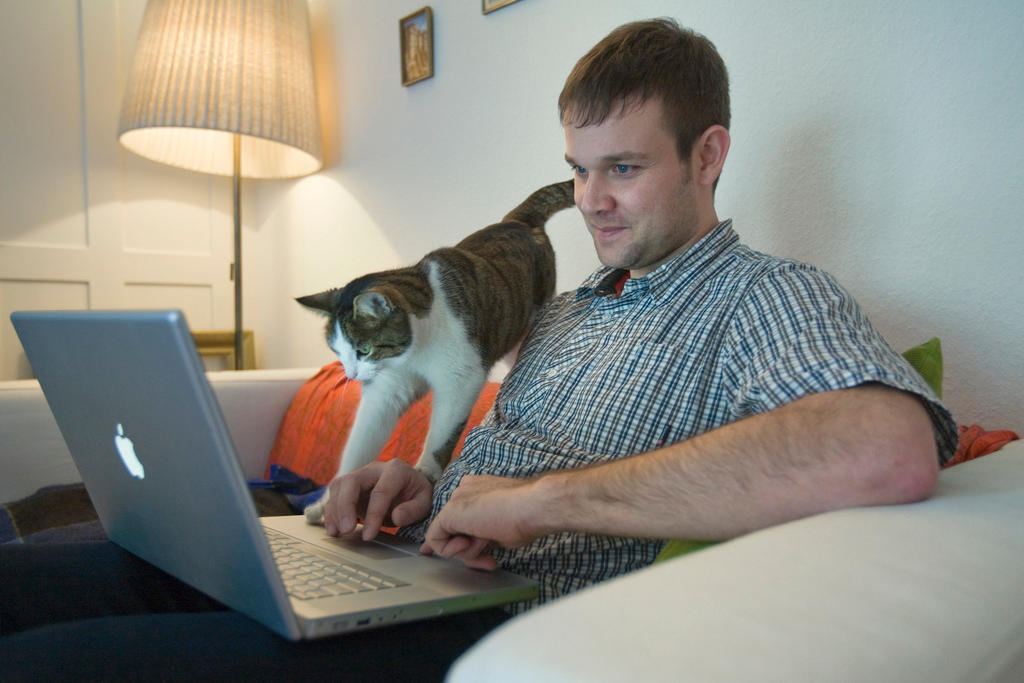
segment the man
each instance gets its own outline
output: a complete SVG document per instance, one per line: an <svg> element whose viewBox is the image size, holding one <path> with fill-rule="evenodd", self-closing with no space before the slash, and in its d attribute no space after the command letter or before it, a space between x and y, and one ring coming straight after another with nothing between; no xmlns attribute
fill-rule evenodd
<svg viewBox="0 0 1024 683"><path fill-rule="evenodd" d="M499 565L540 579L542 600L650 563L665 539L717 540L834 508L918 501L932 494L939 464L950 456L955 432L951 419L917 375L879 337L851 299L830 277L805 265L766 257L740 246L729 222L718 221L713 194L730 146L728 86L725 65L710 42L665 20L620 26L583 58L570 75L559 101L568 161L575 175L576 199L604 268L578 290L558 297L542 312L484 425L473 433L436 488L402 462L376 463L333 482L325 522L330 533L349 532L362 517L365 537L373 537L382 524L413 525L405 533L424 537L423 549L485 570Z"/></svg>
<svg viewBox="0 0 1024 683"><path fill-rule="evenodd" d="M596 46L571 73L559 102L568 161L576 177L576 199L604 267L575 291L559 296L541 312L485 423L470 434L460 457L450 464L435 487L402 462L375 463L333 482L325 520L329 533L348 532L363 517L366 538L386 523L424 540L423 549L484 569L501 566L540 578L542 601L650 563L667 538L716 540L832 508L919 500L932 493L938 465L951 454L956 430L948 413L909 366L883 342L841 287L815 268L758 254L740 245L730 223L718 221L712 196L729 148L728 85L722 60L708 41L665 20L624 25ZM239 614L214 610L209 600L108 543L78 547L0 547L0 669L13 678L57 674L102 678L137 670L142 677L262 678L343 672L350 679L440 679L453 658L507 616L499 610L487 610L312 642L287 643Z"/></svg>

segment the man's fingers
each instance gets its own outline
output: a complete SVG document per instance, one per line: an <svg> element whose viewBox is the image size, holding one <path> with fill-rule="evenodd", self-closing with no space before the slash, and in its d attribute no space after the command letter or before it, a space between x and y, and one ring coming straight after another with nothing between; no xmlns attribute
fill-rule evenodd
<svg viewBox="0 0 1024 683"><path fill-rule="evenodd" d="M357 471L333 480L329 486L330 496L325 513L325 528L330 535L333 526L336 533L331 535L351 533L357 526L361 506L365 505L365 498L377 482L377 475L370 471L362 470Z"/></svg>
<svg viewBox="0 0 1024 683"><path fill-rule="evenodd" d="M368 496L363 523L363 540L370 540L376 536L382 526L389 521L393 522L391 515L394 508L406 501L402 499L411 495L411 491L406 491L412 484L409 474L414 471L401 461L392 460L382 465L380 474Z"/></svg>
<svg viewBox="0 0 1024 683"><path fill-rule="evenodd" d="M462 536L454 536L446 545L440 554L445 557L454 557L470 568L489 570L495 570L498 564L491 554L492 543L487 539Z"/></svg>
<svg viewBox="0 0 1024 683"><path fill-rule="evenodd" d="M456 557L465 552L471 547L471 538L459 535L451 537L447 541L436 553L442 557L449 558Z"/></svg>
<svg viewBox="0 0 1024 683"><path fill-rule="evenodd" d="M420 499L413 499L396 505L391 512L391 520L394 525L400 527L417 522L428 516L431 510L431 498L428 496Z"/></svg>
<svg viewBox="0 0 1024 683"><path fill-rule="evenodd" d="M473 538L462 535L456 535L443 539L437 538L425 541L419 551L425 554L436 554L441 557L458 559L467 566L475 569L492 570L497 569L497 562L491 554L493 545L488 539L480 538Z"/></svg>
<svg viewBox="0 0 1024 683"><path fill-rule="evenodd" d="M364 540L372 540L380 530L389 514L393 502L398 492L382 477L375 488L370 492L363 523L363 530L362 535Z"/></svg>
<svg viewBox="0 0 1024 683"><path fill-rule="evenodd" d="M335 507L338 517L339 533L344 534L352 532L358 523L358 508L364 495L364 487L356 477L348 477L340 480L334 497L338 500Z"/></svg>
<svg viewBox="0 0 1024 683"><path fill-rule="evenodd" d="M379 532L382 526L405 525L425 518L430 513L432 486L424 476L399 459L386 462L375 462L336 479L329 485L329 498L324 513L324 524L328 534L334 535L350 533L355 529L360 518L364 521L362 536L365 540L372 540Z"/></svg>
<svg viewBox="0 0 1024 683"><path fill-rule="evenodd" d="M491 553L493 545L489 540L480 538L474 538L471 542L468 548L455 556L469 567L477 569L492 570L497 569L497 563Z"/></svg>
<svg viewBox="0 0 1024 683"><path fill-rule="evenodd" d="M470 546L471 540L468 536L457 534L449 534L433 524L427 530L424 542L421 547L421 552L428 554L436 554L445 558L451 558L456 554L465 550Z"/></svg>

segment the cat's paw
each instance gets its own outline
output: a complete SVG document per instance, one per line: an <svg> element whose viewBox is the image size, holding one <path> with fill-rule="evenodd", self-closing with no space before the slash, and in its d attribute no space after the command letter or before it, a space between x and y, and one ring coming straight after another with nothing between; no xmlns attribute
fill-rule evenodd
<svg viewBox="0 0 1024 683"><path fill-rule="evenodd" d="M304 513L306 520L308 524L318 524L322 522L325 508L329 497L329 491L325 489L324 494L316 501L305 508Z"/></svg>
<svg viewBox="0 0 1024 683"><path fill-rule="evenodd" d="M435 462L427 458L421 458L420 460L414 468L427 478L431 485L435 485L441 474L442 468Z"/></svg>

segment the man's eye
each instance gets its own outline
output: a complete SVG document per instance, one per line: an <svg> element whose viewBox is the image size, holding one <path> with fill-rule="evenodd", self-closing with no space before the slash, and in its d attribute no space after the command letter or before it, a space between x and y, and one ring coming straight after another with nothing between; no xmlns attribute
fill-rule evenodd
<svg viewBox="0 0 1024 683"><path fill-rule="evenodd" d="M619 175L623 175L627 174L631 171L633 167L629 165L623 164L616 164L613 168L614 173Z"/></svg>
<svg viewBox="0 0 1024 683"><path fill-rule="evenodd" d="M578 165L572 165L571 168L574 174L580 176L584 176L587 174L587 170L583 167Z"/></svg>

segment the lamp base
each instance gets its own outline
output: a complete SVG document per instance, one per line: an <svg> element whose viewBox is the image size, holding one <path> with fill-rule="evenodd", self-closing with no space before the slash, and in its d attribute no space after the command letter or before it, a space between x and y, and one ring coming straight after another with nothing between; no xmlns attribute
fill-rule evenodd
<svg viewBox="0 0 1024 683"><path fill-rule="evenodd" d="M212 331L193 331L192 335L197 349L208 371L223 370L251 370L256 368L254 348L254 332L250 330L244 330L242 336L242 352L241 356L236 355L235 344L235 333L230 330L214 330Z"/></svg>

